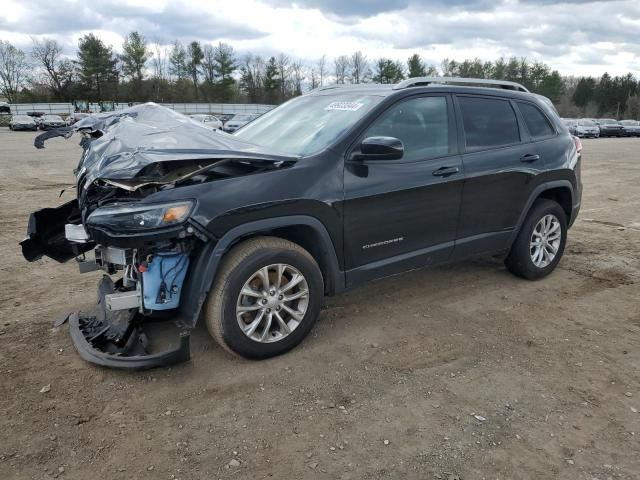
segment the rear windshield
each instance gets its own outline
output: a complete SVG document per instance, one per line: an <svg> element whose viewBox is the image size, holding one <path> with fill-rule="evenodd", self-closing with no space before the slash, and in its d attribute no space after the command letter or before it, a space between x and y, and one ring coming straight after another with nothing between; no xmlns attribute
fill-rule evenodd
<svg viewBox="0 0 640 480"><path fill-rule="evenodd" d="M579 122L578 120L578 125L582 126L595 127L596 125L597 124L593 121L591 120L580 120Z"/></svg>
<svg viewBox="0 0 640 480"><path fill-rule="evenodd" d="M320 151L329 146L381 101L383 97L353 93L351 94L308 96L298 97L264 114L238 131L234 135L246 141L296 155L309 155Z"/></svg>
<svg viewBox="0 0 640 480"><path fill-rule="evenodd" d="M599 121L601 122L599 123L604 124L613 124L618 123L615 120L611 119L603 119Z"/></svg>

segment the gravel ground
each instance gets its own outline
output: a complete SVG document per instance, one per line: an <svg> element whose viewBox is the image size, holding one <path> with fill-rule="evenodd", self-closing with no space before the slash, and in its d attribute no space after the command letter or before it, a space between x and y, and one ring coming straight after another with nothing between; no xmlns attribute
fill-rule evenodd
<svg viewBox="0 0 640 480"><path fill-rule="evenodd" d="M30 265L22 259L17 243L23 238L28 214L38 208L56 205L74 196L72 169L80 158L76 139L50 141L46 150L36 151L31 145L34 133L0 130L0 200L5 219L0 234L2 289L0 302L0 478L138 479L317 478L358 479L640 479L640 175L640 139L585 140L583 171L585 189L581 214L570 234L564 258L553 275L534 284L509 275L499 260L488 259L394 277L327 300L319 321L306 342L287 355L258 363L230 357L210 340L204 328L195 331L193 361L170 369L133 373L102 369L83 362L73 349L66 326L54 329L51 322L66 312L91 306L99 273L79 275L74 265L42 260Z"/></svg>

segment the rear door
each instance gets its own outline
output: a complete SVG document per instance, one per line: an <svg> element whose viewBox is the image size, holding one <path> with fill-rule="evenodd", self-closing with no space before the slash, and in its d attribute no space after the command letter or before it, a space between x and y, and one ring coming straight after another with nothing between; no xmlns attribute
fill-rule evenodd
<svg viewBox="0 0 640 480"><path fill-rule="evenodd" d="M377 117L359 138L357 146L363 138L377 136L396 137L404 143L404 156L401 160L369 161L355 160L351 154L346 159L344 175L345 200L344 211L345 260L349 285L438 262L449 258L453 249L460 205L463 179L462 163L457 151L456 129L451 96L443 94L415 96L398 101Z"/></svg>
<svg viewBox="0 0 640 480"><path fill-rule="evenodd" d="M538 183L544 170L544 157L521 120L515 102L503 97L456 95L456 106L459 113L459 128L463 133L461 145L465 176L459 225L454 258L462 258L477 254L498 251L505 248L532 191Z"/></svg>

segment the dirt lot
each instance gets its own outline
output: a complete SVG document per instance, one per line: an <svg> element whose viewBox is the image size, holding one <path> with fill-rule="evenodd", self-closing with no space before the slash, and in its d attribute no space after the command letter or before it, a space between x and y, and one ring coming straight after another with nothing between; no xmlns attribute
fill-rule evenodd
<svg viewBox="0 0 640 480"><path fill-rule="evenodd" d="M564 259L553 276L534 284L509 275L498 260L489 259L388 279L328 300L311 337L291 353L269 361L253 362L232 358L210 341L203 327L194 332L194 361L171 369L134 373L101 369L83 362L73 349L66 326L52 329L52 322L63 313L92 305L98 273L79 275L74 265L59 265L47 259L30 265L23 260L17 244L24 236L28 212L44 206L53 206L74 196L72 170L80 155L76 140L53 139L45 151L32 149L33 134L0 129L0 203L5 220L1 229L0 356L0 478L148 479L307 478L373 479L640 479L640 139L608 139L585 141L583 209L570 235Z"/></svg>

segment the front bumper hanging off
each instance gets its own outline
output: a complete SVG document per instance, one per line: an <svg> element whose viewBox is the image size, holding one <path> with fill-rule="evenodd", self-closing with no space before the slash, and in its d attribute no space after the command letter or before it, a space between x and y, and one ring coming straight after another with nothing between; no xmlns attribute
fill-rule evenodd
<svg viewBox="0 0 640 480"><path fill-rule="evenodd" d="M112 311L107 308L105 296L115 292L114 282L106 274L99 283L97 305L92 312L85 314L71 315L69 319L71 337L75 347L81 357L88 362L107 367L129 369L146 369L166 366L190 360L190 330L181 327L179 323L170 320L158 321L142 316L135 310L122 310ZM162 349L154 336L150 335L150 330L155 330L159 337L169 337L169 341L161 342L168 348ZM168 333L166 327L171 327L170 323L174 324Z"/></svg>

